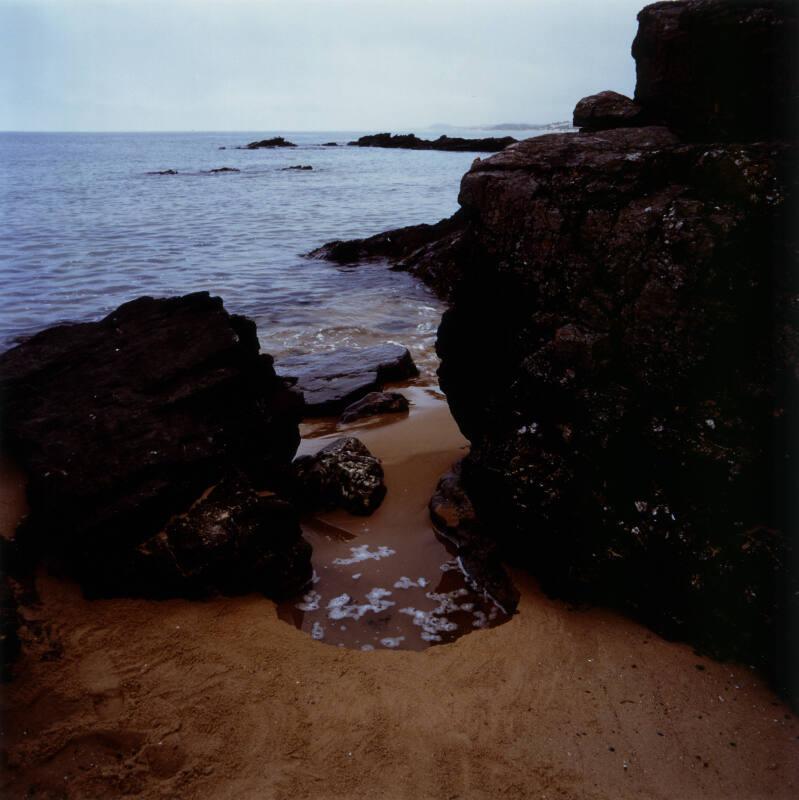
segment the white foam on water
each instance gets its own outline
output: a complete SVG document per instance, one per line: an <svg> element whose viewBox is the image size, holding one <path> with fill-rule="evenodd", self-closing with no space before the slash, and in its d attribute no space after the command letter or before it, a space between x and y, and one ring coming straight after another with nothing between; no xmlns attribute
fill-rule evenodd
<svg viewBox="0 0 799 800"><path fill-rule="evenodd" d="M320 622L316 621L313 624L311 632L311 637L316 640L320 640L324 638L325 632L323 627Z"/></svg>
<svg viewBox="0 0 799 800"><path fill-rule="evenodd" d="M334 620L340 620L349 618L358 621L368 612L380 613L395 605L395 602L385 599L393 592L376 586L365 595L367 603L361 604L354 603L348 594L343 594L331 600L327 605L328 618Z"/></svg>
<svg viewBox="0 0 799 800"><path fill-rule="evenodd" d="M373 645L367 644L365 644L360 647L361 651L368 652L368 651L372 651L375 649ZM342 645L339 646L343 646L343 643Z"/></svg>
<svg viewBox="0 0 799 800"><path fill-rule="evenodd" d="M398 637L387 637L380 640L381 645L387 648L395 648L399 647L400 643L406 639L403 635Z"/></svg>
<svg viewBox="0 0 799 800"><path fill-rule="evenodd" d="M393 555L397 552L385 546L380 546L374 551L369 550L369 545L360 545L362 546L351 547L350 550L352 554L352 558L335 558L332 563L339 565L350 565L362 562L368 560L379 560Z"/></svg>
<svg viewBox="0 0 799 800"><path fill-rule="evenodd" d="M459 568L457 559L452 559L440 565L440 570L443 572L454 570L458 570Z"/></svg>
<svg viewBox="0 0 799 800"><path fill-rule="evenodd" d="M303 601L295 606L298 609L305 612L318 610L321 599L321 595L315 591L311 591L303 596Z"/></svg>
<svg viewBox="0 0 799 800"><path fill-rule="evenodd" d="M415 581L406 576L403 576L394 583L394 588L401 589L418 588L422 588L426 587L428 582L424 577L420 577Z"/></svg>

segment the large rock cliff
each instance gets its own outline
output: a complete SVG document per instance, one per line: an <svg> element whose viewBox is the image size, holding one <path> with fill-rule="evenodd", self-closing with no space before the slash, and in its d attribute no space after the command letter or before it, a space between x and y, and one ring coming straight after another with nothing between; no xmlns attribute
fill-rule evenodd
<svg viewBox="0 0 799 800"><path fill-rule="evenodd" d="M796 75L785 70L797 17L792 3L687 1L645 7L633 50L639 73L635 98L647 119L662 125L537 137L475 164L461 182L462 229L454 301L439 330L440 378L456 419L473 446L462 472L473 503L510 558L526 564L556 593L610 603L635 613L667 635L686 637L710 652L766 665L786 687L789 674L788 631L796 621L796 569L789 535L795 484L795 409L799 371L799 278L796 255L796 143L786 137L789 103L796 98Z"/></svg>

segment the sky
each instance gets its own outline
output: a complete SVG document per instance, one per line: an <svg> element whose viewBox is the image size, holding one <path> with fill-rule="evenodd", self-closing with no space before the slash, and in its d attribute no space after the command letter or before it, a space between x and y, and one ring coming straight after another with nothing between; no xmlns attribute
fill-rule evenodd
<svg viewBox="0 0 799 800"><path fill-rule="evenodd" d="M636 15L646 0L158 0L0 0L0 131L176 131L365 130L412 131L439 123L465 126L509 122L543 123L570 119L574 104L582 97L608 88L632 95L636 73L629 49L637 27Z"/></svg>

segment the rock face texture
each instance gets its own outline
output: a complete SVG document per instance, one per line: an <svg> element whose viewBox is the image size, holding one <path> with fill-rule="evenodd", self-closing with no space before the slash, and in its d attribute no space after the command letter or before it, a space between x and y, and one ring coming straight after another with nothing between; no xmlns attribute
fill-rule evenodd
<svg viewBox="0 0 799 800"><path fill-rule="evenodd" d="M799 36L799 10L792 0L678 0L651 4L638 13L639 27L632 49L637 71L636 102L645 108L649 120L667 123L683 135L709 141L768 138L797 131L796 99L799 92L799 74L797 57Z"/></svg>
<svg viewBox="0 0 799 800"><path fill-rule="evenodd" d="M300 506L312 509L326 509L341 508L353 514L369 515L379 506L386 494L381 463L361 441L353 437L345 437L335 441L312 456L301 456L294 462L295 476L295 496Z"/></svg>
<svg viewBox="0 0 799 800"><path fill-rule="evenodd" d="M480 516L512 556L532 567L553 591L610 602L641 614L661 631L690 638L717 652L770 662L780 581L789 579L783 511L776 502L790 480L789 389L796 390L798 331L794 317L797 287L792 254L793 148L781 142L712 147L682 144L663 127L535 138L474 167L462 181L461 204L472 216L472 259L465 268L452 310L446 312L439 331L440 379L456 420L473 445L463 477Z"/></svg>
<svg viewBox="0 0 799 800"><path fill-rule="evenodd" d="M640 125L642 121L642 108L629 98L616 92L610 91L604 91L597 94L582 98L575 107L573 117L573 126L580 128L582 132Z"/></svg>
<svg viewBox="0 0 799 800"><path fill-rule="evenodd" d="M795 431L799 345L796 220L797 170L795 142L773 136L784 128L779 109L789 102L785 76L766 80L786 63L785 33L794 23L794 5L774 2L708 2L657 3L642 10L634 52L638 60L637 103L669 125L547 136L523 142L474 165L461 184L462 248L453 303L439 327L440 379L456 419L473 446L463 468L463 482L482 522L510 557L530 566L553 593L609 603L631 611L668 635L687 638L712 653L767 666L786 689L791 661L787 632L796 621L797 576L790 513L795 483ZM745 63L759 66L740 83L711 62L726 64L746 41Z"/></svg>
<svg viewBox="0 0 799 800"><path fill-rule="evenodd" d="M359 349L353 348L342 348L330 353L307 354L282 358L277 365L278 372L291 382L304 399L304 415L309 416L320 416L338 414L354 402L381 388L385 382L400 381L417 375L418 371L408 350L400 345L384 344Z"/></svg>
<svg viewBox="0 0 799 800"><path fill-rule="evenodd" d="M465 152L497 152L516 142L515 138L509 136L503 137L489 137L481 139L472 139L442 135L438 139L432 140L421 139L414 134L400 134L380 133L361 137L357 140L347 143L352 146L369 147L396 148L422 150L439 150Z"/></svg>
<svg viewBox="0 0 799 800"><path fill-rule="evenodd" d="M284 479L299 441L298 424L300 403L275 374L270 356L260 354L254 322L226 313L220 299L200 293L160 300L145 297L123 305L100 322L60 326L46 330L0 356L0 394L4 411L2 422L3 446L27 473L30 514L18 537L18 546L33 554L46 552L83 577L85 587L113 585L115 573L136 548L163 528L174 514L184 513L207 488L233 473L245 475L256 487L268 486ZM174 588L152 585L151 593L171 592ZM281 523L277 539L283 543L285 527Z"/></svg>
<svg viewBox="0 0 799 800"><path fill-rule="evenodd" d="M21 646L18 632L20 625L17 605L10 579L5 574L0 577L0 681L6 681L11 680L13 665L20 653Z"/></svg>

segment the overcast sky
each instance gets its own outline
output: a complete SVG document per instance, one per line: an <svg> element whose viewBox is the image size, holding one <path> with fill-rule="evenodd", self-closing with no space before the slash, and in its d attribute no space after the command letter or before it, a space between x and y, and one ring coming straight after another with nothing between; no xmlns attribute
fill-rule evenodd
<svg viewBox="0 0 799 800"><path fill-rule="evenodd" d="M576 100L605 88L632 94L635 78L630 46L636 30L635 16L646 0L158 0L0 0L0 130L153 130L414 130L439 122L461 125L524 122L541 123L569 119Z"/></svg>

